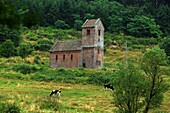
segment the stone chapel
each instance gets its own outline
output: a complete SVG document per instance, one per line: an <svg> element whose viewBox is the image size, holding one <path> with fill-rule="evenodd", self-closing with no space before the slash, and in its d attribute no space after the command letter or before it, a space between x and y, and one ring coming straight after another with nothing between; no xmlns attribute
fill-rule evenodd
<svg viewBox="0 0 170 113"><path fill-rule="evenodd" d="M82 67L87 68L102 68L103 64L104 54L104 27L100 19L101 18L97 19L87 19L82 26L82 40L72 40L60 41L56 41L49 51L50 51L50 67L53 68L61 67L72 68Z"/></svg>

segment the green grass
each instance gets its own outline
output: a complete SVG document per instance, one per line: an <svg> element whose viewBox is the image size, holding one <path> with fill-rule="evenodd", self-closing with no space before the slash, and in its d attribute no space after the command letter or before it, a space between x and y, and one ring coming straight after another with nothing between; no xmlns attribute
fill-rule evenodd
<svg viewBox="0 0 170 113"><path fill-rule="evenodd" d="M59 103L61 107L59 110L62 112L76 112L74 111L81 112L111 112L114 108L112 104L111 103L112 97L110 92L108 91L104 92L104 90L102 86L90 85L85 85L77 84L75 85L63 83L45 82L25 81L21 80L17 80L0 78L1 82L0 87L2 93L0 94L1 100L0 98L1 103L3 101L8 102L10 103L15 102L19 105L20 105L22 112L31 111L37 112L41 112L45 111L46 112L46 109L41 108L40 109L42 99L50 99L49 95L52 89L61 89L62 93L59 99ZM107 105L112 106L111 108L108 108ZM55 111L49 110L47 109L47 111L53 112ZM56 97L50 97L53 98L58 98ZM10 93L5 93L8 92Z"/></svg>
<svg viewBox="0 0 170 113"><path fill-rule="evenodd" d="M104 67L102 70L92 69L86 69L82 68L76 69L68 69L64 68L54 69L49 68L49 52L35 51L24 60L20 57L0 58L0 102L9 103L16 103L20 108L22 113L29 112L35 112L52 113L57 111L63 113L72 113L83 112L104 113L108 113L115 112L116 108L112 102L113 98L110 91L105 91L102 85L95 85L96 84L93 80L91 85L88 83L89 77L100 76L95 80L97 81L104 76L109 75L108 77L112 76L112 71L113 73L115 63L121 61L125 62L127 56L128 59L134 58L137 62L142 54L142 50L129 50L127 54L126 54L125 50L111 49L107 48L104 58ZM81 32L77 32L73 30L61 30L53 29L49 27L45 28L40 28L33 30L27 30L22 33L23 41L25 43L36 44L36 41L40 39L45 39L49 40L53 42L57 39L58 40L60 35L62 40L69 39L79 39L81 36ZM170 89L164 95L164 100L160 108L151 109L150 113L170 113ZM20 69L13 70L15 69L13 68L22 64L27 65L29 70L29 66L33 66L39 69L27 74L23 74ZM60 98L54 96L50 98L49 95L52 89L61 89L62 93ZM165 73L164 71L166 82L170 85L169 67ZM34 58L36 55L40 56L40 64L34 64ZM56 102L56 105L52 104ZM97 83L102 82L102 80Z"/></svg>

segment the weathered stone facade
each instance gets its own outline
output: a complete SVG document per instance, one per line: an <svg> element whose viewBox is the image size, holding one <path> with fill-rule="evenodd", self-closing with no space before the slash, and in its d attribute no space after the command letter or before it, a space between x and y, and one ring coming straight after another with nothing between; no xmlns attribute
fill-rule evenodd
<svg viewBox="0 0 170 113"><path fill-rule="evenodd" d="M104 50L104 27L100 19L94 19L90 20L86 20L86 21L82 26L82 40L74 40L60 41L56 41L56 42L52 47L50 50L50 67L54 68L59 67L76 68L76 67L95 68L102 68L103 64Z"/></svg>

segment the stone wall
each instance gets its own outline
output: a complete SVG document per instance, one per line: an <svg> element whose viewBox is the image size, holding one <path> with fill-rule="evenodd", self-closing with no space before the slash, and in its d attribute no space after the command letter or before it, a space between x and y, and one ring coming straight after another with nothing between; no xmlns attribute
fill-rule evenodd
<svg viewBox="0 0 170 113"><path fill-rule="evenodd" d="M62 51L60 52L55 52L50 54L50 66L53 68L58 67L62 67L73 68L80 67L81 63L81 51Z"/></svg>

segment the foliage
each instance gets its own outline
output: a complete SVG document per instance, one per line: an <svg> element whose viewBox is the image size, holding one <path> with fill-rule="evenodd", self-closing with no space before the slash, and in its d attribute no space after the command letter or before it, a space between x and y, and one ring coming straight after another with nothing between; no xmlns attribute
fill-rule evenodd
<svg viewBox="0 0 170 113"><path fill-rule="evenodd" d="M106 83L110 83L110 80L111 82L114 78L114 77L113 73L106 70L102 70L104 71L93 73L91 73L87 80L88 83L93 84L102 85Z"/></svg>
<svg viewBox="0 0 170 113"><path fill-rule="evenodd" d="M0 102L0 111L3 113L20 113L20 111L21 111L19 106L16 105L16 103L6 103Z"/></svg>
<svg viewBox="0 0 170 113"><path fill-rule="evenodd" d="M41 60L40 56L35 56L34 59L34 63L39 64L40 64L40 60Z"/></svg>
<svg viewBox="0 0 170 113"><path fill-rule="evenodd" d="M146 77L149 82L148 85L147 83L148 88L146 92L146 96L145 101L146 103L144 112L146 113L148 112L150 107L158 107L161 103L163 100L163 98L162 93L166 91L167 89L166 85L163 81L163 78L161 74L161 70L162 70L160 66L166 62L166 55L163 50L162 51L159 47L155 47L151 49L147 51L146 51L141 59L141 66L146 75Z"/></svg>
<svg viewBox="0 0 170 113"><path fill-rule="evenodd" d="M36 42L38 43L34 45L34 49L36 50L45 51L51 50L49 49L51 48L53 43L49 40L47 40L41 39Z"/></svg>
<svg viewBox="0 0 170 113"><path fill-rule="evenodd" d="M23 43L19 45L18 50L19 54L18 52L19 56L21 56L24 60L30 53L31 55L31 53L33 50L30 45L31 44L27 44Z"/></svg>
<svg viewBox="0 0 170 113"><path fill-rule="evenodd" d="M54 24L55 28L60 29L68 29L69 27L68 23L67 25L65 21L61 20L57 20Z"/></svg>
<svg viewBox="0 0 170 113"><path fill-rule="evenodd" d="M143 97L145 97L145 90L146 86L145 85L147 82L141 72L139 68L140 67L135 66L135 64L131 61L126 62L128 63L119 63L116 65L116 69L115 74L116 75L113 81L112 80L115 89L113 93L114 99L114 104L119 108L119 112L132 113L140 112L144 105L144 102Z"/></svg>
<svg viewBox="0 0 170 113"><path fill-rule="evenodd" d="M82 28L80 27L83 25L83 21L81 20L75 20L74 24L74 28L77 30L81 31Z"/></svg>
<svg viewBox="0 0 170 113"><path fill-rule="evenodd" d="M20 31L13 29L9 29L7 26L3 25L5 26L1 25L0 26L0 43L2 43L6 41L7 40L11 40L14 44L15 48L16 47L20 44L21 40L22 39L20 35Z"/></svg>
<svg viewBox="0 0 170 113"><path fill-rule="evenodd" d="M159 46L160 46L161 49L164 49L166 54L168 58L168 62L170 65L170 37L165 37L162 42L161 42Z"/></svg>
<svg viewBox="0 0 170 113"><path fill-rule="evenodd" d="M17 71L23 74L28 74L33 73L37 71L42 70L42 68L38 66L32 65L23 64L20 64L16 65L13 67L14 71Z"/></svg>
<svg viewBox="0 0 170 113"><path fill-rule="evenodd" d="M130 20L132 21L128 23L127 28L130 35L138 37L154 37L156 38L161 36L161 31L159 30L159 26L157 25L156 24L154 19L152 18L150 18L146 16L136 16Z"/></svg>
<svg viewBox="0 0 170 113"><path fill-rule="evenodd" d="M166 36L170 34L170 15L169 17L170 13L170 7L167 5L161 5L156 11L155 17L157 17L155 19L158 25L159 24L160 25L160 29L164 34Z"/></svg>
<svg viewBox="0 0 170 113"><path fill-rule="evenodd" d="M80 29L79 25L87 19L94 19L101 18L106 30L115 34L123 33L127 35L127 34L131 34L138 37L159 37L162 30L164 37L170 34L169 26L170 26L169 22L170 14L170 4L168 0L156 0L158 1L150 0L152 1L146 0L105 0L78 0L80 1L72 0L47 0L49 1L44 0L38 1L40 0L1 0L0 4L1 8L0 11L3 15L0 16L0 24L6 25L10 28L14 28L19 27L21 23L22 25L30 28L33 26L51 26L62 29L66 29L71 28Z"/></svg>
<svg viewBox="0 0 170 113"><path fill-rule="evenodd" d="M166 55L169 56L170 56L170 37L165 37L160 45L160 48L165 50Z"/></svg>
<svg viewBox="0 0 170 113"><path fill-rule="evenodd" d="M9 0L1 0L0 3L0 15L1 13L0 18L0 24L5 26L6 25L10 28L15 29L20 27L21 19L19 12L18 10L17 12L17 8L16 5Z"/></svg>
<svg viewBox="0 0 170 113"><path fill-rule="evenodd" d="M3 43L2 44L0 52L0 55L5 57L9 57L17 55L16 54L16 50L14 44L11 40L7 40Z"/></svg>

